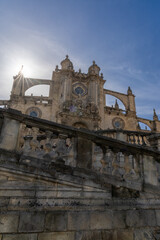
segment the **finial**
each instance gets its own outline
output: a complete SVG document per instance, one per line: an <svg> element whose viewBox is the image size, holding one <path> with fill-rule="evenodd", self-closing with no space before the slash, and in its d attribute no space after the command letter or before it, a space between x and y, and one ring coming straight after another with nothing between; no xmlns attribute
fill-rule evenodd
<svg viewBox="0 0 160 240"><path fill-rule="evenodd" d="M103 78L103 73L101 73L101 78Z"/></svg>
<svg viewBox="0 0 160 240"><path fill-rule="evenodd" d="M158 115L157 117L156 111L157 110L153 109L153 118L154 122L156 120L158 120Z"/></svg>
<svg viewBox="0 0 160 240"><path fill-rule="evenodd" d="M66 55L66 59L70 58L68 57L70 56Z"/></svg>
<svg viewBox="0 0 160 240"><path fill-rule="evenodd" d="M23 66L24 65L22 65L20 70L18 74L22 74Z"/></svg>
<svg viewBox="0 0 160 240"><path fill-rule="evenodd" d="M81 73L81 69L79 69L79 73Z"/></svg>
<svg viewBox="0 0 160 240"><path fill-rule="evenodd" d="M132 94L132 90L131 89L129 85L127 93L128 95L131 94Z"/></svg>
<svg viewBox="0 0 160 240"><path fill-rule="evenodd" d="M93 65L95 65L95 61L93 59Z"/></svg>
<svg viewBox="0 0 160 240"><path fill-rule="evenodd" d="M59 69L58 70L58 66L57 64L55 70L57 73Z"/></svg>
<svg viewBox="0 0 160 240"><path fill-rule="evenodd" d="M140 129L141 131L141 128L139 122L138 123L137 127L139 131Z"/></svg>
<svg viewBox="0 0 160 240"><path fill-rule="evenodd" d="M117 109L118 111L119 107L118 103L116 98L115 105L115 109Z"/></svg>

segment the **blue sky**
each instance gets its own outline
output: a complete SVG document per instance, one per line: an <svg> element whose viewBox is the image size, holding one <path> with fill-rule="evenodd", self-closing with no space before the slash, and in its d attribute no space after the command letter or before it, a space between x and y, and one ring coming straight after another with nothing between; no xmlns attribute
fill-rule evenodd
<svg viewBox="0 0 160 240"><path fill-rule="evenodd" d="M92 63L93 59L99 65L107 81L105 87L109 89L125 93L130 85L136 97L137 113L140 117L152 118L153 112L154 107L160 116L160 96L159 98L160 85L160 0L154 0L57 0L0 0L0 64L1 82L0 99L9 99L13 78L22 66L29 69L27 77L43 78L50 79L55 66L68 54L74 65L75 70L81 68L82 72L87 72L88 68Z"/></svg>

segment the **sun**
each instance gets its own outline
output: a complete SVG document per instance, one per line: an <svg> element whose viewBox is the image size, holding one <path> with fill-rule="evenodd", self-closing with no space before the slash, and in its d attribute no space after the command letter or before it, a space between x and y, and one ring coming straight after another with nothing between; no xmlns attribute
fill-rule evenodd
<svg viewBox="0 0 160 240"><path fill-rule="evenodd" d="M12 67L12 71L14 75L16 75L21 71L25 78L26 77L30 77L33 73L33 64L31 64L31 62L24 60L26 61L22 60L18 60L20 61L15 61L17 62L13 64Z"/></svg>

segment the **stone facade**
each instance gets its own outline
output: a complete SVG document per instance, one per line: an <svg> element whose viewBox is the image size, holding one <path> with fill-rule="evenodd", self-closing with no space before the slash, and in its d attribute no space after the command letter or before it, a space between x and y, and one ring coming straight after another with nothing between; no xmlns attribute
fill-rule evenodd
<svg viewBox="0 0 160 240"><path fill-rule="evenodd" d="M99 74L100 68L94 63L89 69L87 75L74 72L72 63L67 57L61 64L61 70L56 67L52 80L47 82L50 86L50 98L26 97L24 93L30 87L36 84L46 84L46 80L25 79L21 73L15 77L10 101L3 102L8 108L0 108L0 240L127 240L160 240L160 138L158 117L154 111L153 121L144 119L144 123L150 125L151 131L141 131L137 125L139 119L136 115L134 97L129 87L127 95L103 89L104 80ZM115 103L115 107L105 107L104 94L111 94L122 100L127 110L124 114Z"/></svg>
<svg viewBox="0 0 160 240"><path fill-rule="evenodd" d="M100 74L100 68L93 60L93 64L88 68L88 73L76 72L70 59L66 55L66 59L61 62L61 69L59 69L57 65L53 72L51 80L27 78L24 77L21 71L14 78L10 99L9 101L0 100L0 105L3 105L9 108L17 109L23 113L56 122L75 127L93 130L120 129L134 131L141 131L139 124L141 122L147 125L151 131L155 131L160 132L160 123L155 111L154 112L153 120L139 118L136 114L135 97L129 86L126 94L109 90L104 88L104 83L106 82L103 78L103 73ZM49 97L39 96L26 96L25 94L28 89L37 85L49 85ZM123 103L125 110L120 109L116 99L115 106L106 106L106 98L110 95L118 99Z"/></svg>

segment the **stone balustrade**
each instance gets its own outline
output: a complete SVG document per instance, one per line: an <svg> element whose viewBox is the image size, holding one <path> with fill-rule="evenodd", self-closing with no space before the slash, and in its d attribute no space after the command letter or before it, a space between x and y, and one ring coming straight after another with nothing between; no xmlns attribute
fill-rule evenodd
<svg viewBox="0 0 160 240"><path fill-rule="evenodd" d="M52 122L24 115L19 112L12 110L0 109L1 119L1 126L2 124L0 148L8 150L16 151L21 155L20 159L23 163L27 163L31 165L40 166L44 164L61 163L67 166L88 169L100 175L113 176L117 177L120 182L124 184L130 184L130 186L136 189L141 187L143 180L144 166L148 172L149 170L147 166L148 163L143 159L148 158L152 164L152 159L159 157L160 153L153 149L152 149L147 140L148 135L141 133L125 131L105 131L105 136L100 135L99 132L97 133L83 129L77 129ZM152 183L158 184L159 174L159 162L152 172ZM154 177L154 171L158 172Z"/></svg>
<svg viewBox="0 0 160 240"><path fill-rule="evenodd" d="M97 131L97 133L102 134L104 136L110 137L116 139L127 142L131 144L143 146L151 146L151 144L149 140L150 136L154 133L150 132L136 131L118 130L104 130L100 131Z"/></svg>

